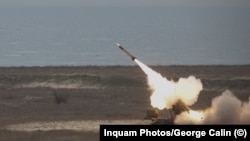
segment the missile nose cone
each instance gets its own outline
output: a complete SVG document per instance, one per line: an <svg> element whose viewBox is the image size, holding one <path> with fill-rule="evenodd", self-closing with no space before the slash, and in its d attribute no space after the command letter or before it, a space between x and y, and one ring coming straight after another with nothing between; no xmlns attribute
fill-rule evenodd
<svg viewBox="0 0 250 141"><path fill-rule="evenodd" d="M124 49L121 45L122 44L116 43L116 44L121 50L125 50Z"/></svg>
<svg viewBox="0 0 250 141"><path fill-rule="evenodd" d="M122 46L118 43L115 44L119 47Z"/></svg>

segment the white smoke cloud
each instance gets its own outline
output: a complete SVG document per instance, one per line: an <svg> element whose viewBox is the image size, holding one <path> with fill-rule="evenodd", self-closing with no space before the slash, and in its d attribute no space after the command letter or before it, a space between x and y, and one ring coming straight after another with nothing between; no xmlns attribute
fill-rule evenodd
<svg viewBox="0 0 250 141"><path fill-rule="evenodd" d="M231 91L227 90L220 95L221 96L216 97L212 100L212 104L211 107L202 111L198 111L202 114L202 119L198 120L193 120L193 119L189 114L188 112L184 112L177 116L174 122L177 124L249 124L250 122L250 96L248 102L243 102L236 97Z"/></svg>
<svg viewBox="0 0 250 141"><path fill-rule="evenodd" d="M240 120L242 124L250 124L250 98L249 96L249 101L244 103L243 104L241 109L241 113Z"/></svg>
<svg viewBox="0 0 250 141"><path fill-rule="evenodd" d="M178 82L176 83L176 87L175 96L176 94L178 98L182 100L185 104L189 106L194 104L197 100L200 92L203 88L203 86L200 79L198 79L193 76L189 76L188 78L180 78Z"/></svg>
<svg viewBox="0 0 250 141"><path fill-rule="evenodd" d="M236 97L230 90L225 90L220 96L216 97L212 100L212 104L211 107L201 111L195 111L191 109L188 111L183 112L176 116L174 123L177 124L250 124L250 96L248 102L243 102ZM135 61L145 73L148 79L148 84L152 90L152 94L150 98L152 106L161 110L165 108L170 109L179 99L185 104L189 106L193 105L197 100L201 90L204 89L200 79L198 79L194 76L190 76L186 78L180 78L177 82L171 81L167 79L160 74L156 72L138 60L136 58Z"/></svg>
<svg viewBox="0 0 250 141"><path fill-rule="evenodd" d="M167 79L160 74L156 72L138 60L136 58L135 61L145 73L147 75L148 79L148 84L153 92L151 96L151 105L156 108L161 109L165 109L163 108L169 109L179 100L181 99L185 104L189 106L193 104L197 101L198 97L199 94L203 87L200 79L195 78L194 76L190 76L186 78L181 78L176 82L175 83L172 79L171 81Z"/></svg>

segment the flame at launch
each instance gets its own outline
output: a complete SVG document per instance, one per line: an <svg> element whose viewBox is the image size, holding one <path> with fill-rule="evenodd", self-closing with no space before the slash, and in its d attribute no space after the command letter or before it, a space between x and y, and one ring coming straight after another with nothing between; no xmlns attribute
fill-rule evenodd
<svg viewBox="0 0 250 141"><path fill-rule="evenodd" d="M179 115L177 115L177 116L174 122L176 123L174 124L191 124L189 123L196 124L201 124L204 120L204 113L200 111L197 111L192 110L183 112Z"/></svg>
<svg viewBox="0 0 250 141"><path fill-rule="evenodd" d="M191 110L189 112L190 117L195 120L199 121L203 119L203 117L202 113L197 111Z"/></svg>

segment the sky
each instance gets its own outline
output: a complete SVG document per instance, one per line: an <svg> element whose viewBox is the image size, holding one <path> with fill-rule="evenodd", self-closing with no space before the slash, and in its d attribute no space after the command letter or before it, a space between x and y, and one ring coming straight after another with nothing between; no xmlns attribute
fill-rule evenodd
<svg viewBox="0 0 250 141"><path fill-rule="evenodd" d="M208 6L210 5L215 6L250 6L250 0L0 0L0 6L201 6L203 5Z"/></svg>

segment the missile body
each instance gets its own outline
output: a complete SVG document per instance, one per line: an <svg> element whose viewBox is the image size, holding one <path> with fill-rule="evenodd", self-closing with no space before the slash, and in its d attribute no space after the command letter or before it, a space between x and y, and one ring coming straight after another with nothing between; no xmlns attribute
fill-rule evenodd
<svg viewBox="0 0 250 141"><path fill-rule="evenodd" d="M117 43L116 45L124 52L125 52L133 61L137 58L134 56L120 45L120 44Z"/></svg>

